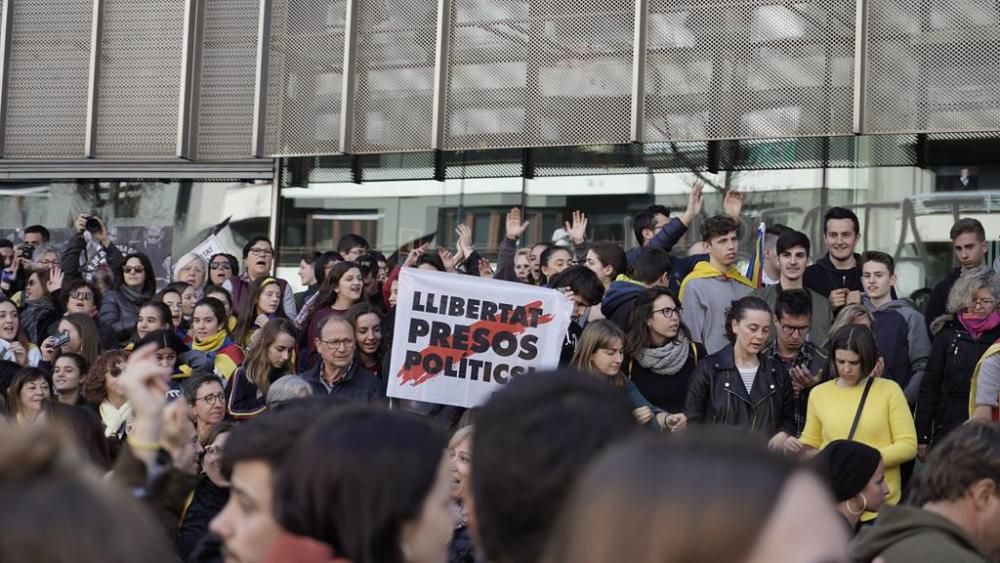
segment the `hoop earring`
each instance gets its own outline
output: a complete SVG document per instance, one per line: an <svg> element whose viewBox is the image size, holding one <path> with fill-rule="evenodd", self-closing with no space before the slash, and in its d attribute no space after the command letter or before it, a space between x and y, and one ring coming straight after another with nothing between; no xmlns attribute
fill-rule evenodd
<svg viewBox="0 0 1000 563"><path fill-rule="evenodd" d="M846 500L846 507L849 513L853 515L858 516L862 514L866 511L867 507L867 500L864 495L859 493L858 497L859 496L862 498L863 504L862 508L858 511L853 510L850 503L851 499Z"/></svg>

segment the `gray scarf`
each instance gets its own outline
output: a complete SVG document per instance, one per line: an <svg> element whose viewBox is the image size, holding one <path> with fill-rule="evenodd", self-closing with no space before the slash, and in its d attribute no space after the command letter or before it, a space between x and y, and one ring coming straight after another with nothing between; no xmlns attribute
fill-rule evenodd
<svg viewBox="0 0 1000 563"><path fill-rule="evenodd" d="M673 375L679 372L686 362L690 351L690 340L680 332L677 337L672 341L659 348L643 348L636 358L640 366L660 375Z"/></svg>

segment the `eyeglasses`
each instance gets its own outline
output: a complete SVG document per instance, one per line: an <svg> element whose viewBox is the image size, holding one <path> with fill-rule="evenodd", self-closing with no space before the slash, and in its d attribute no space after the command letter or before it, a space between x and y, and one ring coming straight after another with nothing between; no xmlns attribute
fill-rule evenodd
<svg viewBox="0 0 1000 563"><path fill-rule="evenodd" d="M777 323L780 327L784 335L789 337L793 336L797 333L800 335L805 335L810 330L810 326L800 327L787 326L780 323Z"/></svg>
<svg viewBox="0 0 1000 563"><path fill-rule="evenodd" d="M94 300L94 296L91 292L87 291L77 291L70 294L71 298L79 300L90 301Z"/></svg>
<svg viewBox="0 0 1000 563"><path fill-rule="evenodd" d="M655 309L652 313L653 315L657 314L661 314L664 318L668 319L673 318L677 318L680 313L680 308L669 307L665 307L656 311Z"/></svg>
<svg viewBox="0 0 1000 563"><path fill-rule="evenodd" d="M123 272L127 274L140 274L145 272L144 266L127 266L123 268Z"/></svg>
<svg viewBox="0 0 1000 563"><path fill-rule="evenodd" d="M274 253L272 249L264 248L250 248L249 253L259 256L263 256L268 257L273 256Z"/></svg>
<svg viewBox="0 0 1000 563"><path fill-rule="evenodd" d="M332 350L337 350L342 349L349 350L354 347L355 343L353 339L333 339L331 340L320 340L320 342L328 348Z"/></svg>
<svg viewBox="0 0 1000 563"><path fill-rule="evenodd" d="M997 301L992 298L986 298L984 299L975 299L971 300L971 307L991 307L996 305Z"/></svg>
<svg viewBox="0 0 1000 563"><path fill-rule="evenodd" d="M207 395L203 397L196 398L195 401L203 401L210 405L220 404L225 401L225 394L222 392L215 394L211 395Z"/></svg>
<svg viewBox="0 0 1000 563"><path fill-rule="evenodd" d="M232 269L231 265L227 262L214 262L209 265L212 270L218 270L223 269L230 270Z"/></svg>
<svg viewBox="0 0 1000 563"><path fill-rule="evenodd" d="M59 265L60 262L57 260L47 259L43 259L38 262L39 265L47 267L53 267Z"/></svg>

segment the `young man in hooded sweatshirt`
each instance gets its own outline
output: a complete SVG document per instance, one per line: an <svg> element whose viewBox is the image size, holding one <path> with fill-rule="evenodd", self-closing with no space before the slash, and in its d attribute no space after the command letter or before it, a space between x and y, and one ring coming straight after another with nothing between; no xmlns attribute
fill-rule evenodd
<svg viewBox="0 0 1000 563"><path fill-rule="evenodd" d="M926 365L932 348L923 315L906 300L892 298L892 290L896 282L893 258L884 252L869 251L862 255L862 281L865 291L864 303L875 319L875 334L880 353L885 361L883 376L895 380L901 386L910 405L915 405Z"/></svg>
<svg viewBox="0 0 1000 563"><path fill-rule="evenodd" d="M805 287L827 297L835 315L844 305L861 303L861 295L862 289L860 256L854 252L860 237L860 223L855 213L842 207L833 207L826 212L823 219L824 229L824 240L828 250L828 254L806 269L803 282Z"/></svg>
<svg viewBox="0 0 1000 563"><path fill-rule="evenodd" d="M733 267L736 262L738 245L738 223L730 217L716 216L705 221L700 227L701 236L709 252L709 261L699 262L681 283L679 295L682 307L682 320L691 332L693 340L704 345L708 354L714 354L729 344L725 329L725 315L732 302L750 294L757 287Z"/></svg>
<svg viewBox="0 0 1000 563"><path fill-rule="evenodd" d="M987 563L1000 560L1000 425L973 421L954 430L931 452L926 465L918 477L912 506L883 506L874 525L862 531L853 543L851 553L853 559L866 563L878 560L888 563Z"/></svg>

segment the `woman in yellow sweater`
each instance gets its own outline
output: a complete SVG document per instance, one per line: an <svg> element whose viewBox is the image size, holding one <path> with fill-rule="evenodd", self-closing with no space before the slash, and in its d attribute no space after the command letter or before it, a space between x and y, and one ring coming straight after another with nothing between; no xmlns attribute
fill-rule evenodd
<svg viewBox="0 0 1000 563"><path fill-rule="evenodd" d="M807 419L801 438L787 440L785 448L789 453L809 455L838 439L852 439L875 448L881 453L885 471L885 479L890 491L887 503L896 504L901 500L900 465L915 458L917 451L916 430L906 399L900 387L892 380L880 378L874 373L879 356L872 332L865 326L851 324L840 329L831 337L829 350L835 378L813 388L808 398ZM851 436L852 427L866 388L869 388L854 434ZM861 520L866 521L875 518L875 513L866 513Z"/></svg>

